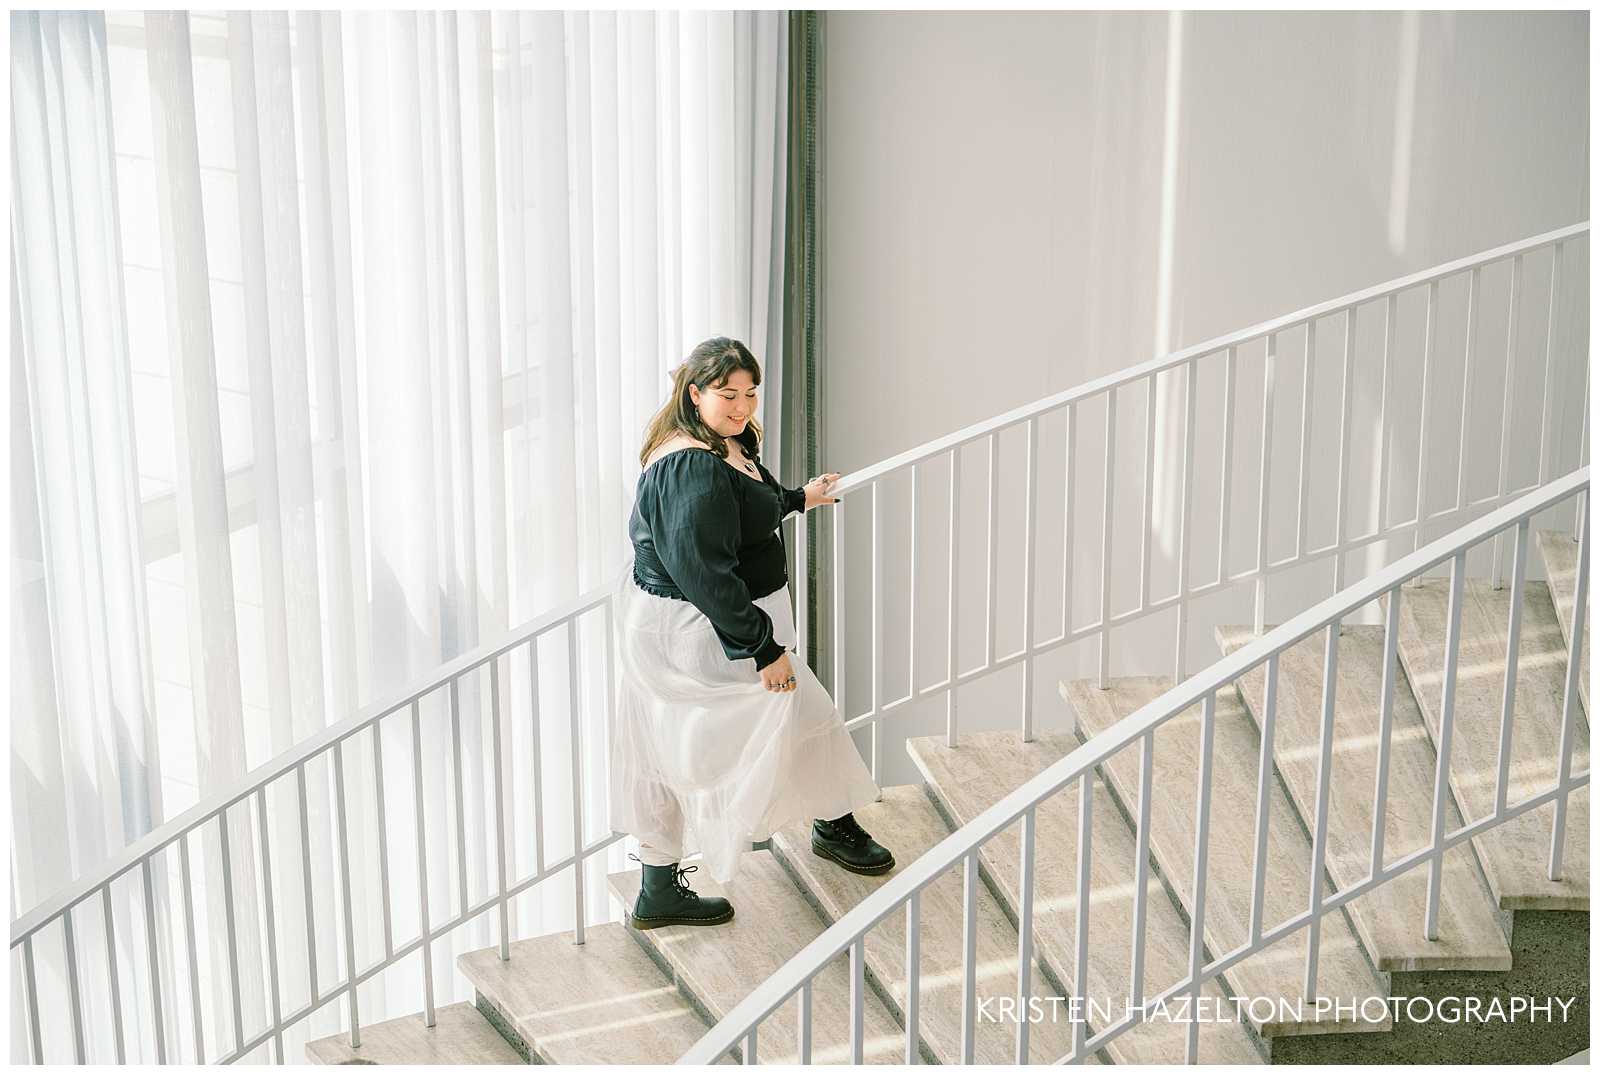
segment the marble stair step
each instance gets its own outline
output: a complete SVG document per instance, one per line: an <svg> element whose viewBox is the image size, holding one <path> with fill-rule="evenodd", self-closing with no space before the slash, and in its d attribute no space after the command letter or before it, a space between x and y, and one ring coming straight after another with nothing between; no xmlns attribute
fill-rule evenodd
<svg viewBox="0 0 1600 1075"><path fill-rule="evenodd" d="M1384 1031L1392 1026L1387 1012L1380 1023L1355 1017L1362 1000L1387 993L1341 911L1321 918L1316 995L1305 995L1304 958L1308 933L1305 927L1233 966L1225 975L1234 995L1271 1000L1254 1006L1253 1023L1264 1038L1295 1034ZM1229 952L1249 942L1255 851L1255 807L1260 738L1236 691L1217 695L1214 712L1205 912L1205 940L1212 956ZM1201 743L1201 706L1197 703L1168 720L1154 734L1149 849L1188 914L1194 914L1194 850ZM1300 914L1308 904L1312 847L1287 797L1274 781L1269 787L1270 808L1261 923L1264 932ZM1076 715L1079 736L1087 741L1173 687L1170 677L1127 677L1110 680L1104 691L1089 680L1063 681L1060 691ZM1140 750L1135 745L1120 751L1101 766L1129 817L1139 816ZM1317 997L1333 998L1340 1003L1318 1011Z"/></svg>
<svg viewBox="0 0 1600 1075"><path fill-rule="evenodd" d="M1131 984L1131 930L1135 884L1133 834L1102 781L1096 781L1092 806L1088 994L1083 1002L1090 1011L1090 1035L1122 1020ZM961 826L1067 754L1076 743L1070 735L1043 735L1025 744L1017 732L964 733L955 749L946 746L942 735L907 739L907 750L926 780L929 793L951 824ZM1035 813L1035 952L1063 986L1076 981L1076 862L1078 795L1075 784L1040 804ZM1145 996L1152 999L1188 975L1189 930L1152 871L1146 890ZM1155 1018L1131 1028L1105 1046L1113 1063L1183 1063L1188 1028L1175 1008L1171 1019ZM1247 1024L1218 1017L1200 1022L1198 1060L1202 1063L1255 1064L1265 1060ZM980 848L980 861L1013 918L1019 905L1020 823L1012 823ZM1201 990L1208 1011L1230 1016L1233 1009L1213 980Z"/></svg>
<svg viewBox="0 0 1600 1075"><path fill-rule="evenodd" d="M524 1060L471 1003L461 1002L435 1008L435 1027L425 1027L421 1012L360 1028L361 1047L352 1050L348 1033L342 1033L306 1043L306 1062L313 1064L457 1065L472 1064L522 1064Z"/></svg>
<svg viewBox="0 0 1600 1075"><path fill-rule="evenodd" d="M1539 530L1536 535L1536 543L1545 568L1546 582L1561 630L1564 645L1570 648L1572 613L1575 592L1579 545L1567 530ZM1586 627L1581 645L1579 687L1580 700L1587 720L1587 705L1591 631Z"/></svg>
<svg viewBox="0 0 1600 1075"><path fill-rule="evenodd" d="M1380 972L1510 970L1511 951L1470 847L1459 845L1445 855L1438 940L1423 937L1427 884L1426 866L1417 866L1345 905L1367 952ZM1375 787L1378 763L1383 634L1382 625L1348 625L1341 632L1338 655L1326 866L1335 887L1348 890L1366 879L1370 871ZM1307 830L1314 826L1320 752L1324 634L1318 633L1289 648L1279 658L1273 754L1278 773ZM1427 845L1432 837L1430 805L1437 755L1416 702L1403 675L1396 678L1392 705L1383 855L1386 866ZM1235 681L1258 735L1264 710L1265 670L1263 666ZM1227 625L1216 628L1216 640L1226 656L1258 638L1248 625ZM1446 802L1446 828L1460 828L1461 819L1452 798ZM1254 779L1256 760L1246 763L1250 780Z"/></svg>
<svg viewBox="0 0 1600 1075"><path fill-rule="evenodd" d="M1469 822L1490 815L1494 807L1510 588L1492 589L1488 583L1469 579L1464 584L1460 647L1450 763L1451 788ZM1546 875L1555 803L1546 803L1474 839L1490 888L1503 910L1587 910L1589 905L1589 790L1586 785L1571 794L1567 815L1562 878L1552 882ZM1548 587L1542 581L1525 584L1507 803L1512 804L1553 786L1559 755L1566 655ZM1450 582L1446 577L1403 588L1398 651L1431 735L1437 743ZM1588 725L1581 716L1574 720L1573 773L1588 768Z"/></svg>
<svg viewBox="0 0 1600 1075"><path fill-rule="evenodd" d="M485 1015L531 1062L551 1064L605 1063L610 1064L673 1063L704 1035L709 1026L655 963L628 935L628 926L615 922L586 926L584 944L574 944L571 930L511 943L509 960L500 960L498 946L461 954L456 965L490 1009Z"/></svg>
<svg viewBox="0 0 1600 1075"><path fill-rule="evenodd" d="M858 822L896 855L896 868L883 875L865 876L851 872L812 852L809 822L796 823L773 834L772 848L830 924L838 919L946 837L951 831L918 784L884 787L880 801L854 811ZM959 1064L962 1056L963 912L962 872L959 864L923 889L920 902L918 1016L919 1034L939 1064ZM977 886L976 998L1016 996L1018 932L986 887ZM905 913L890 914L866 935L866 966L893 998L903 1022L908 992ZM1032 995L1040 998L1044 1018L1029 1025L1029 1062L1050 1063L1070 1052L1072 1043L1064 999L1052 1003L1046 998L1055 995L1033 961ZM975 1018L974 1058L977 1063L1014 1064L1016 1025L1012 1020ZM1052 1010L1063 1013L1059 1020L1047 1017Z"/></svg>
<svg viewBox="0 0 1600 1075"><path fill-rule="evenodd" d="M638 932L627 926L633 938L673 975L680 989L714 1019L721 1018L825 929L825 925L778 861L766 850L746 852L740 875L725 887L698 871L685 880L699 895L728 897L736 912L732 920L712 926L669 925ZM812 1063L850 1063L850 990L848 952L843 952L823 968L814 979L812 993ZM904 1058L904 1031L871 987L864 990L863 1056L867 1063L900 1064ZM760 1024L756 1059L761 1063L799 1063L798 994L789 998ZM608 875L611 893L630 908L638 893L641 871L637 868Z"/></svg>

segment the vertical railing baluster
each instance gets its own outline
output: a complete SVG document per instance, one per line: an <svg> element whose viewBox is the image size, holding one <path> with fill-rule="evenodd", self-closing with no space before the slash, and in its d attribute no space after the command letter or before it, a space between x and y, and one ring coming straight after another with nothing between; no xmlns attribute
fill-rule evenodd
<svg viewBox="0 0 1600 1075"><path fill-rule="evenodd" d="M372 724L375 803L377 824L376 828L379 864L379 879L381 894L381 920L385 959L393 959L393 935L388 863L386 809L384 790L381 717Z"/></svg>
<svg viewBox="0 0 1600 1075"><path fill-rule="evenodd" d="M1026 424L1027 439L1026 452L1022 621L1022 703L1023 721L1021 738L1023 742L1033 742L1033 689L1034 677L1033 636L1033 595L1035 560L1035 534L1037 507L1037 488L1036 461L1038 453L1038 421L1030 418Z"/></svg>
<svg viewBox="0 0 1600 1075"><path fill-rule="evenodd" d="M987 575L985 629L986 658L984 667L989 668L994 665L997 628L997 571L998 537L998 432L991 432L988 437L987 521L986 568Z"/></svg>
<svg viewBox="0 0 1600 1075"><path fill-rule="evenodd" d="M452 740L452 757L454 772L454 785L457 864L459 895L459 913L465 914L469 906L464 784L464 768L462 762L462 739L460 723L459 676L449 680L448 699Z"/></svg>
<svg viewBox="0 0 1600 1075"><path fill-rule="evenodd" d="M957 735L957 713L956 709L958 672L959 606L958 578L960 474L959 446L950 449L949 502L949 556L947 580L947 597L948 619L947 647L948 688L945 693L946 709L946 746L955 748ZM837 700L842 712L844 703L841 695Z"/></svg>
<svg viewBox="0 0 1600 1075"><path fill-rule="evenodd" d="M1438 910L1442 880L1442 861L1446 798L1450 795L1449 779L1455 693L1457 680L1464 583L1466 570L1466 549L1456 552L1452 562L1449 606L1433 800L1429 867L1424 937L1428 940L1438 940Z"/></svg>
<svg viewBox="0 0 1600 1075"><path fill-rule="evenodd" d="M883 654L883 621L882 608L884 597L882 553L882 506L881 483L875 480L870 484L871 510L871 523L870 554L872 578L871 587L871 648L872 662L871 685L871 710L873 717L869 727L869 770L875 781L879 775L878 760L879 725L881 721Z"/></svg>
<svg viewBox="0 0 1600 1075"><path fill-rule="evenodd" d="M1554 364L1555 347L1554 342L1557 329L1557 310L1561 268L1565 246L1558 241L1553 248L1547 323L1543 397L1541 406L1540 445L1538 479L1540 486L1547 482L1549 471L1549 450L1551 437Z"/></svg>
<svg viewBox="0 0 1600 1075"><path fill-rule="evenodd" d="M1341 387L1340 422L1337 488L1336 492L1333 591L1338 592L1343 589L1344 557L1343 548L1347 533L1346 524L1349 458L1353 398L1354 356L1354 342L1356 323L1356 310L1354 306L1345 308L1343 360Z"/></svg>
<svg viewBox="0 0 1600 1075"><path fill-rule="evenodd" d="M1196 822L1194 853L1195 874L1192 904L1189 970L1190 1012L1197 1011L1203 984L1201 974L1204 958L1204 935L1209 833L1209 820L1212 786L1212 752L1215 711L1215 692L1211 691L1203 698L1201 718L1201 743L1198 780L1198 812ZM1188 1021L1184 1063L1192 1064L1198 1063L1198 1035L1200 1022L1197 1018Z"/></svg>
<svg viewBox="0 0 1600 1075"><path fill-rule="evenodd" d="M1267 658L1264 674L1264 692L1257 778L1249 937L1251 945L1259 943L1262 934L1265 894L1265 872L1271 812L1270 794L1273 784L1275 745L1275 730L1278 701L1278 654L1274 653Z"/></svg>
<svg viewBox="0 0 1600 1075"><path fill-rule="evenodd" d="M144 897L147 956L152 1007L152 1024L155 1041L157 1064L166 1064L166 1042L160 966L159 945L155 914L153 879L149 857L141 861L141 879ZM35 1063L43 1062L36 1057ZM36 1025L31 1030L38 1032Z"/></svg>
<svg viewBox="0 0 1600 1075"><path fill-rule="evenodd" d="M196 942L191 871L187 832L179 837L180 881L183 892L182 906L189 967L189 981L192 1012L191 1020L195 1043L195 1063L202 1064L206 1062L205 1055L198 967L199 958Z"/></svg>
<svg viewBox="0 0 1600 1075"><path fill-rule="evenodd" d="M1522 285L1523 257L1518 253L1513 258L1507 333L1505 376L1501 402L1502 415L1497 494L1500 498L1506 495L1509 476L1511 421L1518 369L1515 362L1515 356L1520 316L1520 294ZM1497 590L1502 587L1501 567L1503 542L1503 531L1496 534L1493 540L1493 557L1491 565L1491 586Z"/></svg>
<svg viewBox="0 0 1600 1075"><path fill-rule="evenodd" d="M1398 671L1397 646L1402 588L1397 586L1388 593L1382 658L1383 663L1380 693L1380 716L1377 767L1375 779L1370 877L1376 878L1383 868L1388 784L1392 743L1393 707Z"/></svg>
<svg viewBox="0 0 1600 1075"><path fill-rule="evenodd" d="M812 981L808 978L801 986L797 1015L799 1050L799 1063L805 1065L811 1063L812 1041Z"/></svg>
<svg viewBox="0 0 1600 1075"><path fill-rule="evenodd" d="M758 1063L758 1035L759 1023L752 1025L745 1039L742 1062L746 1065L754 1065Z"/></svg>
<svg viewBox="0 0 1600 1075"><path fill-rule="evenodd" d="M1028 1064L1029 1046L1029 1027L1028 1010L1032 993L1032 931L1034 899L1035 809L1030 807L1022 814L1019 872L1017 1007L1018 1014L1015 1043L1015 1064Z"/></svg>
<svg viewBox="0 0 1600 1075"><path fill-rule="evenodd" d="M70 904L60 915L63 927L64 953L68 991L70 1024L73 1040L75 1063L81 1065L86 1064L86 1047L82 1012L81 987L72 917L73 908Z"/></svg>
<svg viewBox="0 0 1600 1075"><path fill-rule="evenodd" d="M616 677L617 662L614 637L613 602L609 597L605 603L606 662L605 671L606 697L606 711L601 728L614 727L618 716L618 681ZM800 663L806 663L806 650L797 644L795 660ZM604 775L603 780L608 781L611 774L607 763L603 771ZM605 759L596 758L596 763L605 764Z"/></svg>
<svg viewBox="0 0 1600 1075"><path fill-rule="evenodd" d="M360 1046L356 950L350 860L350 833L346 806L345 783L342 755L343 739L335 741L332 761L334 766L337 822L340 845L340 877L343 907L343 920L346 943L346 992L350 1015L350 1047L357 1050Z"/></svg>
<svg viewBox="0 0 1600 1075"><path fill-rule="evenodd" d="M909 571L907 637L907 669L908 697L915 699L917 692L916 662L917 622L918 534L919 530L917 464L913 463L910 468L909 543Z"/></svg>
<svg viewBox="0 0 1600 1075"><path fill-rule="evenodd" d="M1062 587L1061 592L1062 622L1062 639L1068 638L1072 631L1072 585L1074 553L1073 528L1074 515L1072 499L1074 494L1073 469L1075 459L1074 444L1076 433L1076 400L1067 404L1064 460L1063 499Z"/></svg>
<svg viewBox="0 0 1600 1075"><path fill-rule="evenodd" d="M1097 687L1103 690L1108 688L1111 566L1110 561L1115 454L1116 390L1114 386L1105 391L1106 407L1106 434L1102 496L1102 509L1100 583L1100 623L1098 635L1097 673Z"/></svg>
<svg viewBox="0 0 1600 1075"><path fill-rule="evenodd" d="M1427 475L1429 401L1432 378L1432 366L1437 334L1436 325L1439 285L1438 280L1429 283L1427 295L1418 435L1418 467L1413 550L1420 548L1425 542L1424 535L1426 516L1425 496ZM1420 585L1422 579L1420 574L1412 579L1413 585Z"/></svg>
<svg viewBox="0 0 1600 1075"><path fill-rule="evenodd" d="M1091 910L1092 852L1092 826L1094 769L1090 768L1079 775L1078 825L1076 855L1076 885L1074 983L1075 998L1080 1006L1079 1017L1072 1021L1072 1054L1080 1063L1084 1058L1089 991L1089 926ZM1025 816L1032 817L1032 810Z"/></svg>
<svg viewBox="0 0 1600 1075"><path fill-rule="evenodd" d="M424 984L424 1026L433 1027L436 1023L434 993L431 926L429 902L428 867L424 789L421 758L423 750L420 726L420 700L413 699L410 706L412 751L412 771L417 842L417 876L420 934Z"/></svg>
<svg viewBox="0 0 1600 1075"><path fill-rule="evenodd" d="M1306 962L1303 997L1315 999L1320 947L1321 920L1323 913L1323 877L1326 858L1329 808L1333 775L1333 736L1336 712L1338 647L1340 620L1336 617L1327 627L1322 695L1321 731L1308 909L1311 916L1306 939Z"/></svg>
<svg viewBox="0 0 1600 1075"><path fill-rule="evenodd" d="M1154 733L1152 729L1141 736L1139 800L1139 814L1136 831L1136 846L1134 867L1135 885L1131 937L1131 954L1129 997L1134 1010L1142 1010L1145 999L1144 973L1146 940L1147 890L1149 879L1149 844L1153 787Z"/></svg>
<svg viewBox="0 0 1600 1075"><path fill-rule="evenodd" d="M239 963L237 949L237 931L233 896L231 850L228 828L227 810L223 809L217 816L219 833L222 892L224 906L225 938L228 961L235 1054L242 1050L243 1042L241 992L239 980Z"/></svg>
<svg viewBox="0 0 1600 1075"><path fill-rule="evenodd" d="M126 1063L126 1054L121 1006L119 972L115 939L114 917L110 900L110 883L108 882L101 887L101 901L106 942L107 967L113 1035L114 1053L117 1064Z"/></svg>
<svg viewBox="0 0 1600 1075"><path fill-rule="evenodd" d="M852 943L850 951L850 1014L851 1018L850 1037L851 1063L857 1065L864 1063L864 936L858 936Z"/></svg>
<svg viewBox="0 0 1600 1075"><path fill-rule="evenodd" d="M1300 420L1300 458L1299 463L1295 558L1299 560L1304 558L1306 549L1306 539L1310 461L1311 416L1310 410L1316 351L1316 320L1307 321L1304 346L1303 369Z"/></svg>
<svg viewBox="0 0 1600 1075"><path fill-rule="evenodd" d="M1567 786L1575 743L1575 721L1580 702L1579 695L1582 642L1587 611L1590 531L1587 516L1587 491L1579 494L1583 518L1566 671L1556 787L1562 789L1556 798L1547 876L1550 881L1562 880L1565 828L1570 790Z"/></svg>
<svg viewBox="0 0 1600 1075"><path fill-rule="evenodd" d="M833 583L831 600L833 612L833 628L832 695L842 716L849 717L846 693L845 630L846 626L845 605L846 592L845 585L844 513L847 499L841 497L832 509Z"/></svg>
<svg viewBox="0 0 1600 1075"><path fill-rule="evenodd" d="M965 855L963 861L963 911L962 926L963 934L961 1052L961 1063L970 1065L974 1061L976 1026L976 887L978 870L977 851L975 847Z"/></svg>
<svg viewBox="0 0 1600 1075"><path fill-rule="evenodd" d="M811 663L810 648L810 633L811 627L809 611L810 572L808 513L803 506L794 519L794 556L796 648L800 660Z"/></svg>
<svg viewBox="0 0 1600 1075"><path fill-rule="evenodd" d="M261 848L264 901L264 911L269 981L269 998L276 1062L282 1064L287 1062L284 1054L282 1030L282 1006L275 917L275 904L265 785L256 787L255 794L258 838Z"/></svg>
<svg viewBox="0 0 1600 1075"><path fill-rule="evenodd" d="M1475 265L1469 273L1468 282L1465 341L1463 355L1463 374L1461 412L1464 418L1469 415L1472 386L1475 348L1475 335L1477 319L1477 297L1481 267ZM1465 508L1467 502L1466 485L1469 433L1474 428L1474 424L1463 419L1460 430L1457 459L1458 464L1457 487L1455 510L1459 512Z"/></svg>
<svg viewBox="0 0 1600 1075"><path fill-rule="evenodd" d="M1580 464L1588 459L1587 444L1589 429L1589 399L1590 365L1584 361L1584 386L1581 394L1582 406L1580 424L1580 441L1578 459ZM1572 534L1574 541L1578 541L1580 533L1585 523L1587 507L1587 493L1578 499L1575 509Z"/></svg>
<svg viewBox="0 0 1600 1075"><path fill-rule="evenodd" d="M1502 695L1502 708L1498 745L1494 815L1499 818L1506 810L1510 768L1517 675L1520 658L1520 635L1526 567L1531 518L1526 516L1517 525L1513 554L1512 585L1508 623L1508 641Z"/></svg>
<svg viewBox="0 0 1600 1075"><path fill-rule="evenodd" d="M1230 345L1226 350L1224 369L1223 402L1224 409L1221 442L1220 476L1221 484L1219 496L1220 508L1218 527L1218 570L1217 577L1219 584L1227 578L1227 558L1232 488L1231 459L1234 430L1235 402L1234 395L1234 381L1236 365L1236 346Z"/></svg>
<svg viewBox="0 0 1600 1075"><path fill-rule="evenodd" d="M499 934L499 958L503 961L509 959L509 939L510 931L507 872L508 844L506 833L506 815L504 799L504 760L498 668L499 658L490 658L489 663L491 733L496 844ZM576 621L571 619L567 624L572 633L571 646L576 647ZM575 862L581 862L581 841L574 844ZM581 808L581 800L575 792L575 811Z"/></svg>
<svg viewBox="0 0 1600 1075"><path fill-rule="evenodd" d="M911 893L906 905L906 935L907 989L905 1009L905 1027L906 1031L904 1061L908 1065L920 1064L919 1033L920 1007L920 889Z"/></svg>
<svg viewBox="0 0 1600 1075"><path fill-rule="evenodd" d="M1148 602L1151 553L1155 435L1155 416L1157 385L1157 375L1153 373L1147 379L1147 401L1144 446L1144 474L1142 512L1140 534L1140 570L1137 609L1142 612Z"/></svg>
<svg viewBox="0 0 1600 1075"><path fill-rule="evenodd" d="M573 874L575 923L574 944L585 944L586 911L585 898L585 871L587 860L584 854L584 806L583 791L581 717L583 706L582 680L580 675L577 643L578 621L575 617L569 621L569 682L571 686L571 704L569 715L571 754L571 782L574 800L573 833ZM505 898L505 881L502 873L502 902Z"/></svg>
<svg viewBox="0 0 1600 1075"><path fill-rule="evenodd" d="M529 680L531 704L531 722L534 810L532 824L534 832L536 874L542 876L545 870L543 790L542 767L542 712L539 689L539 635L535 634L528 642ZM802 659L805 651L801 649ZM614 663L609 667L616 669Z"/></svg>
<svg viewBox="0 0 1600 1075"><path fill-rule="evenodd" d="M309 829L308 799L305 766L303 761L295 766L300 829L300 842L302 862L302 891L305 914L308 985L308 993L313 1008L320 1003L321 997L318 984L315 908L313 889Z"/></svg>
<svg viewBox="0 0 1600 1075"><path fill-rule="evenodd" d="M1589 458L1589 363L1584 362L1584 389L1581 396L1584 401L1584 411L1578 425L1578 461L1580 465ZM1573 541L1577 541L1589 508L1589 494L1587 490L1581 503L1573 505Z"/></svg>
<svg viewBox="0 0 1600 1075"><path fill-rule="evenodd" d="M42 1024L38 1004L36 972L33 951L33 935L29 934L23 941L23 964L31 1063L38 1065L44 1064L41 1033Z"/></svg>
<svg viewBox="0 0 1600 1075"><path fill-rule="evenodd" d="M1389 473L1390 424L1393 418L1391 405L1392 373L1397 316L1397 295L1392 293L1387 296L1385 307L1385 329L1379 416L1379 463L1377 519L1377 533L1387 529Z"/></svg>
<svg viewBox="0 0 1600 1075"><path fill-rule="evenodd" d="M1256 551L1256 577L1254 591L1254 625L1256 635L1264 632L1268 556L1267 541L1269 510L1271 444L1277 358L1277 333L1269 333L1266 338L1259 477L1259 506Z"/></svg>
<svg viewBox="0 0 1600 1075"><path fill-rule="evenodd" d="M1191 526L1198 364L1198 359L1185 363L1185 406L1183 455L1181 462L1181 480L1179 528L1177 547L1177 593L1174 683L1181 683L1186 677L1186 650L1188 618L1189 563L1191 536Z"/></svg>

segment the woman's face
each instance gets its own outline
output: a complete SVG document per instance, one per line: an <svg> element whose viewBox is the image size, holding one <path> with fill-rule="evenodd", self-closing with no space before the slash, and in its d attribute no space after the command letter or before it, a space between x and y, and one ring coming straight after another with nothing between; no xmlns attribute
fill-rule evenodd
<svg viewBox="0 0 1600 1075"><path fill-rule="evenodd" d="M702 421L716 433L725 437L735 436L743 432L757 408L757 390L752 376L747 370L739 369L730 374L726 383L703 390L691 383L690 390L691 396L700 412Z"/></svg>

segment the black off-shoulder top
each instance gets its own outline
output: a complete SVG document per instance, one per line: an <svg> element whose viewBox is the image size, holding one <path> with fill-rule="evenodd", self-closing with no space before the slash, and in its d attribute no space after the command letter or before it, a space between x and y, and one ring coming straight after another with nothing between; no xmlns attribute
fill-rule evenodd
<svg viewBox="0 0 1600 1075"><path fill-rule="evenodd" d="M805 510L804 489L783 487L758 460L750 442L740 438L747 453L756 463L761 479L748 475L702 447L677 448L656 460L640 474L628 529L634 552L633 579L645 592L691 602L709 619L729 660L754 659L758 670L775 661L786 651L775 639L771 617L753 601L787 585L786 555L779 523L792 512Z"/></svg>

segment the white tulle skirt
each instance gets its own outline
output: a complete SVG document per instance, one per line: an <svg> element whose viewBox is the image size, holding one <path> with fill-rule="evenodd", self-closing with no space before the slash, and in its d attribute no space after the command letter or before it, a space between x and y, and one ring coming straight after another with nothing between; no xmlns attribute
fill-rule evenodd
<svg viewBox="0 0 1600 1075"><path fill-rule="evenodd" d="M631 555L613 583L620 685L610 736L610 806L613 829L683 859L699 851L710 874L724 884L737 876L743 851L794 820L833 819L876 800L880 793L829 694L793 649L797 641L787 586L755 601L773 619L775 639L787 648L798 686L790 692L767 691L752 660L729 661L707 617L688 601L648 594L633 581Z"/></svg>

